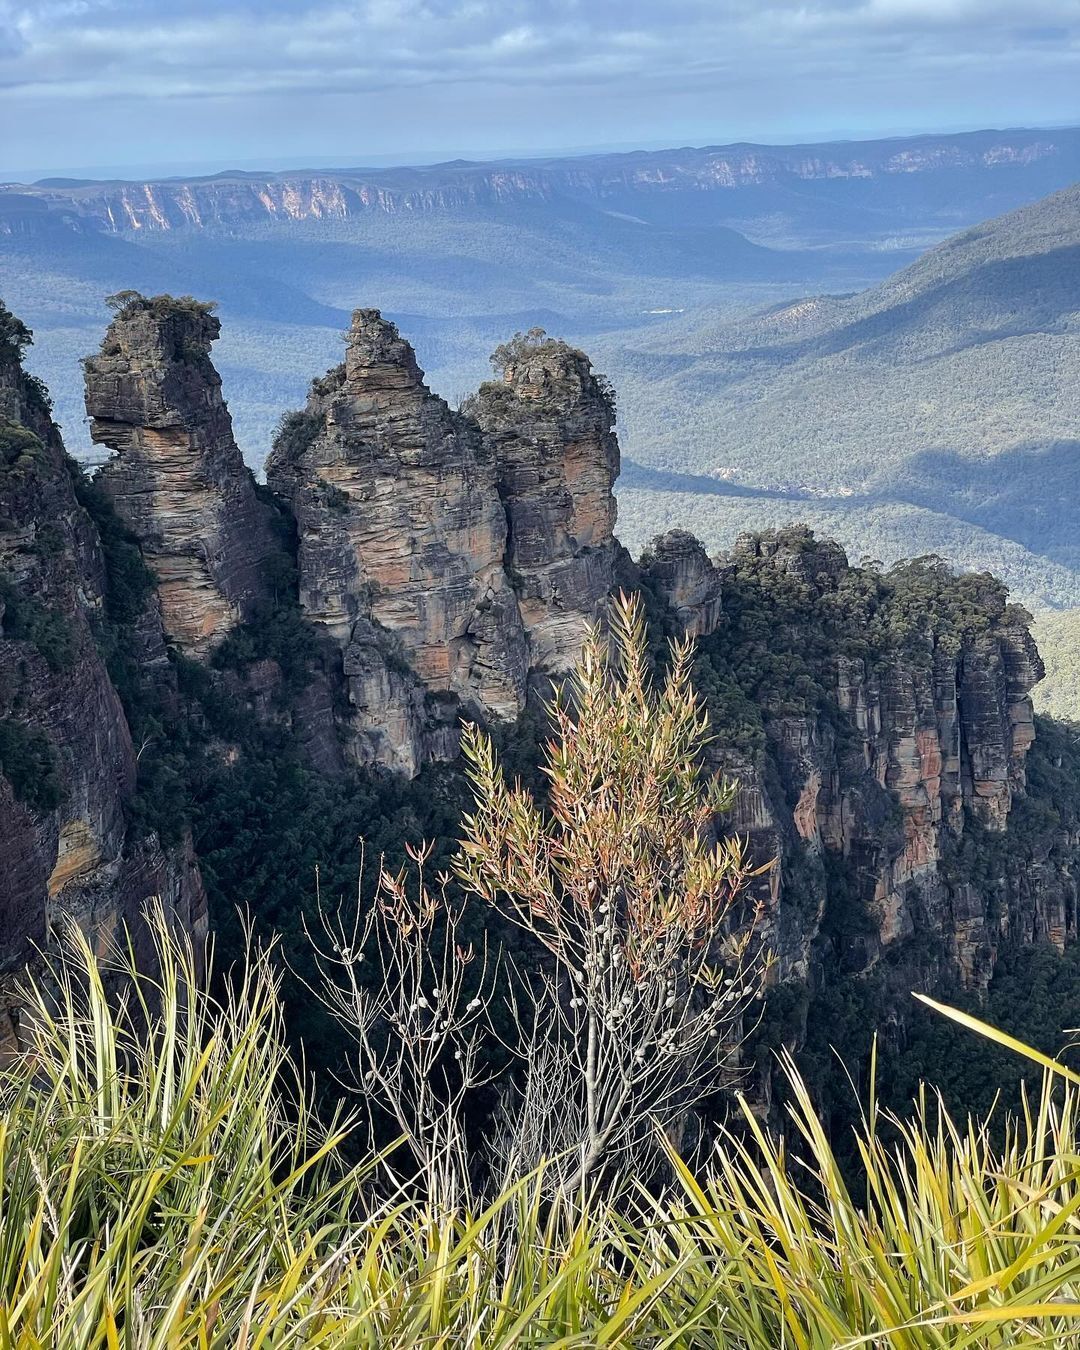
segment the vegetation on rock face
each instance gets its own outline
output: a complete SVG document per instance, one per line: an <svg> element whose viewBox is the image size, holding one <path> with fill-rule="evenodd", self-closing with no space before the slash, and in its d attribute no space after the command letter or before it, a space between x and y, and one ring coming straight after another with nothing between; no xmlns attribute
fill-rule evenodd
<svg viewBox="0 0 1080 1350"><path fill-rule="evenodd" d="M27 348L33 343L33 332L0 301L0 359L16 363L21 362Z"/></svg>
<svg viewBox="0 0 1080 1350"><path fill-rule="evenodd" d="M146 296L135 290L124 290L107 297L105 302L120 319L129 318L140 312L148 312L158 317L166 317L172 315L187 315L200 318L212 315L217 307L217 302L201 301L190 295L175 296L170 294Z"/></svg>
<svg viewBox="0 0 1080 1350"><path fill-rule="evenodd" d="M301 410L293 410L283 414L278 424L273 441L275 451L289 462L299 460L319 436L323 428L323 419L319 414Z"/></svg>
<svg viewBox="0 0 1080 1350"><path fill-rule="evenodd" d="M134 623L139 619L156 584L154 573L145 562L138 541L120 519L107 493L74 462L69 460L67 465L73 481L77 500L92 519L102 548L106 572L105 605L108 621L121 628Z"/></svg>
<svg viewBox="0 0 1080 1350"><path fill-rule="evenodd" d="M697 643L695 678L706 699L716 735L724 746L754 755L765 747L764 728L769 720L788 715L818 714L842 731L846 723L836 703L836 663L839 658L861 661L871 673L895 664L926 666L936 650L955 656L964 643L1004 622L1027 623L1026 611L1008 606L1005 586L988 572L956 575L944 561L932 555L882 569L879 564L850 567L842 549L832 540L818 538L806 525L742 536L731 554L721 559L723 604L719 627ZM650 552L642 554L645 586L649 585ZM660 627L671 622L659 607L654 611Z"/></svg>
<svg viewBox="0 0 1080 1350"><path fill-rule="evenodd" d="M568 346L559 339L551 338L542 327L537 326L515 333L512 338L496 346L490 358L491 367L498 375L509 376L514 369L525 361L536 356L555 355L565 352L577 357L583 357L584 353Z"/></svg>
<svg viewBox="0 0 1080 1350"><path fill-rule="evenodd" d="M10 578L0 574L0 632L6 638L27 642L45 661L51 672L56 673L70 668L75 656L75 635L68 620L63 614L48 608L37 601L21 594Z"/></svg>
<svg viewBox="0 0 1080 1350"><path fill-rule="evenodd" d="M35 812L44 813L54 809L63 800L63 790L57 772L56 760L51 744L43 732L12 717L0 717L0 773L9 781L14 797Z"/></svg>
<svg viewBox="0 0 1080 1350"><path fill-rule="evenodd" d="M0 472L9 477L8 481L31 470L34 466L40 463L43 457L43 447L41 441L33 432L19 424L0 420Z"/></svg>

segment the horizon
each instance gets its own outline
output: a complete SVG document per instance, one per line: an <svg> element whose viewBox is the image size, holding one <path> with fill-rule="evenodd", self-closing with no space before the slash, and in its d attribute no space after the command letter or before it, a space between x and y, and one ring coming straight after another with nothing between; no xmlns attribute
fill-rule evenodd
<svg viewBox="0 0 1080 1350"><path fill-rule="evenodd" d="M722 139L703 137L678 142L630 142L494 151L439 151L378 155L350 160L339 156L314 155L276 167L260 159L236 161L210 161L149 165L64 165L52 168L8 169L0 165L0 182L34 187L50 180L82 179L88 182L162 181L227 177L231 174L281 176L290 174L375 172L409 168L438 168L456 164L463 167L694 150L721 150L741 145L781 149L805 146L876 143L985 134L1080 131L1080 114L1075 122L947 126L933 129L891 129L875 135L840 131L811 136L792 135L772 138L744 136Z"/></svg>

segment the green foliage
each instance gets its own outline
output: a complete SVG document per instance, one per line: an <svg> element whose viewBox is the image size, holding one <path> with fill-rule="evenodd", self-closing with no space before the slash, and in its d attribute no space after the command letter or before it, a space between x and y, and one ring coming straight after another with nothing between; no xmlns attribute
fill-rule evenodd
<svg viewBox="0 0 1080 1350"><path fill-rule="evenodd" d="M669 333L641 341L616 375L635 459L620 506L623 541L636 549L668 521L689 522L711 548L728 547L739 533L801 520L841 540L856 557L867 552L887 563L919 553L938 552L963 569L993 569L1024 603L1080 604L1080 542L1073 510L1080 396L1071 375L1077 353L1079 233L1076 188L949 240L879 286L857 294L802 297L752 313L710 320L691 313Z"/></svg>
<svg viewBox="0 0 1080 1350"><path fill-rule="evenodd" d="M787 1140L767 1135L748 1107L700 1172L673 1156L674 1183L652 1194L632 1190L620 1206L592 1194L544 1203L543 1168L478 1207L426 1205L406 1190L384 1199L370 1182L378 1158L347 1162L352 1120L320 1124L303 1074L285 1052L280 986L268 955L250 950L229 979L202 977L200 957L156 909L148 916L156 973L139 970L130 951L99 957L74 926L41 979L25 986L24 1048L0 1069L0 1325L11 1350L114 1350L123 1343L167 1350L264 1345L279 1350L460 1346L488 1350L561 1345L731 1350L852 1350L867 1345L913 1350L1007 1350L1019 1344L1072 1346L1080 1339L1078 1076L1049 1060L1028 1110L1010 1121L995 1145L981 1118L966 1127L927 1093L904 1116L889 1117L870 1092L854 1134L860 1177L849 1186L798 1069L784 1058L792 1106ZM1001 1034L941 1008L955 1057L971 1051L974 1028L1000 1046ZM118 982L127 990L119 1002L106 992Z"/></svg>
<svg viewBox="0 0 1080 1350"><path fill-rule="evenodd" d="M33 342L33 332L0 301L0 359L20 363L27 349Z"/></svg>
<svg viewBox="0 0 1080 1350"><path fill-rule="evenodd" d="M77 649L75 633L66 616L42 605L34 599L23 596L13 581L8 576L0 575L0 601L3 605L2 622L2 635L10 639L29 642L45 661L51 671L57 673L70 669L74 662Z"/></svg>
<svg viewBox="0 0 1080 1350"><path fill-rule="evenodd" d="M331 1156L342 1132L322 1130L307 1110L302 1077L291 1068L283 1048L277 982L265 957L254 957L241 983L218 1003L204 991L194 950L170 935L160 913L151 919L159 968L156 983L135 968L133 954L99 960L74 927L68 933L66 954L26 989L27 1053L0 1073L0 1247L7 1255L0 1278L0 1325L10 1346L48 1345L56 1350L109 1350L122 1342L177 1348L236 1342L240 1326L261 1323L276 1345L307 1345L304 1329L322 1325L318 1288L305 1287L342 1231L342 1185L355 1197L362 1175L342 1170ZM104 991L120 975L130 996L117 1006Z"/></svg>
<svg viewBox="0 0 1080 1350"><path fill-rule="evenodd" d="M77 499L93 520L102 545L107 579L105 601L107 617L112 624L122 627L133 625L143 612L155 584L154 574L145 562L137 540L120 519L107 493L70 458L68 463Z"/></svg>
<svg viewBox="0 0 1080 1350"><path fill-rule="evenodd" d="M988 574L957 575L934 555L912 560L885 571L875 567L849 567L840 548L801 525L742 537L724 565L723 610L718 629L698 642L695 678L708 707L716 737L723 746L755 759L766 748L768 724L779 717L812 715L833 727L841 744L854 736L854 722L836 703L837 658L862 662L869 671L883 672L896 663L928 665L936 653L955 659L964 644L1009 620L1003 585ZM642 557L644 587L651 587L648 550ZM668 622L657 603L654 616L661 625Z"/></svg>
<svg viewBox="0 0 1080 1350"><path fill-rule="evenodd" d="M525 331L518 331L508 340L498 345L491 355L490 362L493 370L500 375L505 375L508 371L535 356L540 355L556 354L568 350L583 355L575 349L568 349L566 344L558 339L550 338L542 327L535 326Z"/></svg>
<svg viewBox="0 0 1080 1350"><path fill-rule="evenodd" d="M56 808L63 799L63 790L58 776L56 761L51 744L43 732L12 717L0 717L0 771L11 785L15 798L37 813L46 813Z"/></svg>
<svg viewBox="0 0 1080 1350"><path fill-rule="evenodd" d="M326 653L326 637L312 623L304 618L297 609L278 605L264 615L253 619L232 629L215 649L211 659L214 669L244 672L254 661L271 660L281 669L286 689L296 692L304 688L310 676L312 660Z"/></svg>
<svg viewBox="0 0 1080 1350"><path fill-rule="evenodd" d="M119 319L129 318L140 312L148 312L157 317L176 315L200 318L212 315L218 306L216 301L208 302L200 301L190 295L175 296L167 294L160 294L148 297L135 290L123 290L107 297L105 301Z"/></svg>
<svg viewBox="0 0 1080 1350"><path fill-rule="evenodd" d="M323 418L317 414L306 410L294 410L282 414L273 438L274 451L290 462L300 459L315 442L323 429Z"/></svg>
<svg viewBox="0 0 1080 1350"><path fill-rule="evenodd" d="M1063 954L1046 942L1024 947L1009 947L1003 952L984 999L958 991L946 995L949 1002L988 1021L1047 1055L1059 1056L1074 1068L1080 1068L1080 1055L1073 1030L1080 1027L1080 949L1072 945ZM973 1040L963 1055L956 1055L955 1038L933 1013L921 1007L913 1017L902 1047L888 1055L889 1101L899 1108L916 1093L919 1081L932 1082L952 1109L987 1117L995 1106L998 1130L1005 1112L1020 1109L1022 1087L1030 1091L1039 1076L1030 1064L991 1041Z"/></svg>
<svg viewBox="0 0 1080 1350"><path fill-rule="evenodd" d="M106 298L106 302L114 311L118 321L128 320L141 313L147 313L160 323L162 335L171 339L171 359L204 369L211 376L208 349L210 344L220 333L220 323L214 315L217 302L202 302L189 295L175 296L164 293L148 297L134 290L124 290ZM103 348L105 354L119 350L119 341L110 329Z"/></svg>
<svg viewBox="0 0 1080 1350"><path fill-rule="evenodd" d="M0 419L0 473L9 479L25 476L44 460L44 448L40 439L25 426Z"/></svg>
<svg viewBox="0 0 1080 1350"><path fill-rule="evenodd" d="M1057 719L1080 722L1080 608L1058 610L1036 609L1034 614L1033 635L1046 668L1046 678L1035 687L1032 697L1036 710Z"/></svg>

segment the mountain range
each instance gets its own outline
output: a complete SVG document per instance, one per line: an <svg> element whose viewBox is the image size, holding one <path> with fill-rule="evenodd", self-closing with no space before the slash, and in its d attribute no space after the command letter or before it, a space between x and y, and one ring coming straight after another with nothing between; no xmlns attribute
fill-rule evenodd
<svg viewBox="0 0 1080 1350"><path fill-rule="evenodd" d="M31 359L50 387L73 453L89 451L76 363L107 322L102 297L125 288L213 297L226 324L220 360L245 457L261 466L280 412L304 396L302 372L328 363L356 305L376 304L413 333L434 389L452 400L485 375L489 350L510 330L539 325L597 353L625 394L623 430L635 458L645 459L634 419L635 350L708 330L745 313L811 293L861 291L955 231L1080 179L1080 130L1001 131L792 146L740 145L480 164L460 162L416 168L354 168L124 182L62 179L0 185L0 292L41 335Z"/></svg>
<svg viewBox="0 0 1080 1350"><path fill-rule="evenodd" d="M1014 130L776 146L746 143L665 150L489 162L454 161L426 166L324 169L263 173L235 170L198 178L168 178L152 181L102 181L62 178L3 185L0 230L32 232L58 222L71 229L160 232L184 228L229 229L270 220L342 219L370 213L411 214L521 203L588 202L661 224L740 223L756 233L833 236L843 229L892 235L908 219L922 225L928 216L954 223L973 213L987 215L1046 192L1080 174L1080 130Z"/></svg>
<svg viewBox="0 0 1080 1350"><path fill-rule="evenodd" d="M696 496L692 516L708 542L720 545L732 531L801 518L836 533L851 549L887 561L938 550L960 565L994 569L1028 602L1070 606L1080 601L1080 536L1076 524L1080 411L1080 186L1074 186L950 238L886 281L857 295L804 298L706 331L699 327L632 353L637 377L629 392L651 409L629 408L629 453L642 465L635 480L642 496L627 504L648 530L657 491Z"/></svg>

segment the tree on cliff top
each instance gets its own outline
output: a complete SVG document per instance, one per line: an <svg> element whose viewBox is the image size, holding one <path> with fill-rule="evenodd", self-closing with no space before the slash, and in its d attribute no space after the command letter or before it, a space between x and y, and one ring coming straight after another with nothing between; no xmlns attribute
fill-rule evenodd
<svg viewBox="0 0 1080 1350"><path fill-rule="evenodd" d="M462 1114L469 1091L489 1080L490 1009L505 997L511 1012L510 1050L520 1069L500 1085L502 1104L496 1138L488 1141L484 1164L501 1181L512 1181L546 1162L546 1179L562 1194L648 1171L663 1133L676 1133L699 1101L733 1081L747 1006L760 991L766 958L754 942L757 915L743 911L744 883L752 873L737 839L717 838L714 822L732 804L734 785L702 773L709 724L691 684L691 645L677 643L662 689L651 686L642 605L624 596L613 605L610 640L594 628L565 691L558 691L548 707L556 733L544 752L550 799L546 812L521 785L507 786L488 736L467 726L462 743L477 806L466 818L455 872L462 891L487 903L532 938L543 957L531 971L474 952L462 936L462 900L452 898L444 877L438 891L384 874L373 906L351 931L334 930L323 958L330 1007L356 1038L363 1091L382 1103L412 1146L418 1173L444 1196L464 1190L476 1159L468 1147ZM375 987L364 982L358 965L373 956L384 976Z"/></svg>
<svg viewBox="0 0 1080 1350"><path fill-rule="evenodd" d="M121 319L143 311L151 312L160 317L175 313L203 317L213 314L217 307L217 301L201 301L190 295L176 297L169 294L163 294L147 297L137 290L126 289L106 297L105 303Z"/></svg>
<svg viewBox="0 0 1080 1350"><path fill-rule="evenodd" d="M33 338L32 331L20 320L0 301L0 357L20 362L27 347L31 345Z"/></svg>

